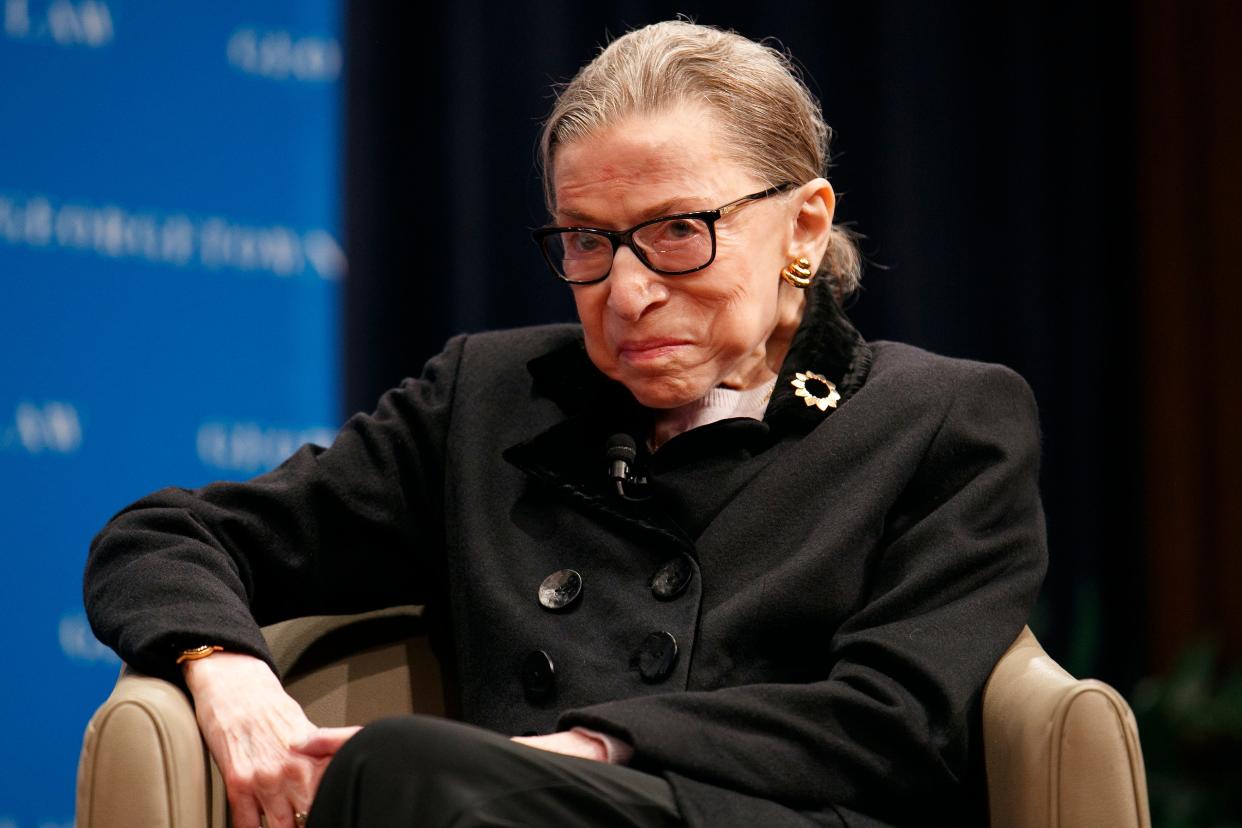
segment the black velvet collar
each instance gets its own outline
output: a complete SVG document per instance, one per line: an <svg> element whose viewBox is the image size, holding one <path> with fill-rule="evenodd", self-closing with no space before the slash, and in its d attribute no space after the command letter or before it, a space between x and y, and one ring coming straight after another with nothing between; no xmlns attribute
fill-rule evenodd
<svg viewBox="0 0 1242 828"><path fill-rule="evenodd" d="M764 418L775 430L783 432L806 432L817 426L836 409L831 407L823 411L797 396L793 382L797 373L811 371L833 381L840 396L837 408L846 403L865 382L871 366L873 352L847 318L834 296L826 280L820 279L808 290L807 305L802 324L797 331L782 367Z"/></svg>
<svg viewBox="0 0 1242 828"><path fill-rule="evenodd" d="M658 514L617 498L605 473L604 448L608 437L621 431L635 436L642 454L642 436L650 433L651 413L640 405L623 385L605 377L589 360L581 338L528 362L537 393L551 399L567 414L567 419L504 451L503 457L578 507L680 547L694 546L679 526ZM782 367L762 423L751 421L734 430L717 423L702 429L722 438L772 444L787 435L805 434L823 422L837 408L823 410L798 396L793 382L798 373L813 372L834 382L842 407L864 383L871 365L872 351L847 319L826 282L820 281L808 289L807 308ZM822 397L823 386L812 380L809 390ZM672 449L680 437L667 444Z"/></svg>

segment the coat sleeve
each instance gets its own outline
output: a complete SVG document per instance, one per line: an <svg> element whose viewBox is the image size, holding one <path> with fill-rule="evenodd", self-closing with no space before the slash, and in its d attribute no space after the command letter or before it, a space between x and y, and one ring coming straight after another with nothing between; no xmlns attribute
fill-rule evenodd
<svg viewBox="0 0 1242 828"><path fill-rule="evenodd" d="M908 486L889 511L867 601L826 642L828 666L824 680L803 684L758 684L625 699L567 712L560 725L589 727L625 738L635 747L633 765L806 810L840 810L902 824L934 814L961 794L982 688L997 659L1021 629L1034 602L1046 565L1046 541L1038 491L1039 427L1033 399L1026 383L1008 369L971 363L957 383L957 391Z"/></svg>
<svg viewBox="0 0 1242 828"><path fill-rule="evenodd" d="M216 483L194 490L167 488L142 499L117 514L92 542L84 579L85 604L95 635L139 671L175 680L180 677L171 654L187 642L216 644L272 662L258 626L302 615L348 613L423 600L428 568L442 542L444 443L464 338L458 337L421 374L384 395L373 415L357 414L344 425L329 449L305 444L277 469L243 483Z"/></svg>

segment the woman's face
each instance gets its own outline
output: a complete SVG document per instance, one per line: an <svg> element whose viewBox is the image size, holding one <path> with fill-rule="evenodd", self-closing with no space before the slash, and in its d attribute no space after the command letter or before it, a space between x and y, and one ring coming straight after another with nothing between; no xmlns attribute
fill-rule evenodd
<svg viewBox="0 0 1242 828"><path fill-rule="evenodd" d="M807 255L816 266L824 249L810 250L799 220L806 186L790 194L768 197L721 218L716 224L716 257L708 268L681 276L660 276L643 265L627 246L617 250L609 277L597 284L572 286L589 357L604 374L624 384L641 404L654 408L670 408L696 401L716 386L749 389L771 378L778 369L802 314L803 295L780 280L780 270L799 255ZM775 183L760 180L729 159L706 109L685 107L660 115L629 118L616 126L558 148L553 163L557 224L624 230L646 220L673 213L713 209ZM823 190L827 189L827 224L831 223L831 188L821 179L816 205L824 213Z"/></svg>

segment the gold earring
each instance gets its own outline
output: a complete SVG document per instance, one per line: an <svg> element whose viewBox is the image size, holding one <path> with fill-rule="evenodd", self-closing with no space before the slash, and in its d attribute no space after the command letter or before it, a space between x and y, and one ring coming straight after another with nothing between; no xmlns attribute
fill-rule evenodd
<svg viewBox="0 0 1242 828"><path fill-rule="evenodd" d="M796 288L805 289L812 284L814 277L810 260L805 257L800 257L781 270L781 276L787 283Z"/></svg>

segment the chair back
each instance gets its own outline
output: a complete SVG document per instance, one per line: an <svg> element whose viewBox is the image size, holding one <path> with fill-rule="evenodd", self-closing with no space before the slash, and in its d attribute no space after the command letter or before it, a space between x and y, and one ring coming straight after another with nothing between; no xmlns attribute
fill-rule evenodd
<svg viewBox="0 0 1242 828"><path fill-rule="evenodd" d="M322 727L362 724L387 716L417 713L442 716L446 712L440 665L430 648L419 607L400 607L361 615L301 618L267 627L263 631L289 695L301 704L311 720Z"/></svg>

